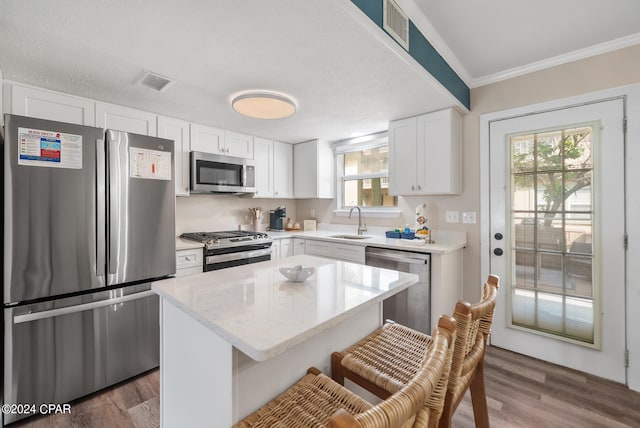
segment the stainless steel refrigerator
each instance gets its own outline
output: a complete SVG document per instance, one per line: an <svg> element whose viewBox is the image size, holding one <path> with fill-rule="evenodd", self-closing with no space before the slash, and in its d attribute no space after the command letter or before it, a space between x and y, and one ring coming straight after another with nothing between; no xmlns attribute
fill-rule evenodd
<svg viewBox="0 0 640 428"><path fill-rule="evenodd" d="M5 114L5 124L2 144L4 184L3 302L4 306L4 376L3 404L20 404L65 403L159 366L159 304L157 296L149 289L151 280L173 275L175 271L175 202L173 141L169 140L89 127ZM29 415L4 414L5 424Z"/></svg>

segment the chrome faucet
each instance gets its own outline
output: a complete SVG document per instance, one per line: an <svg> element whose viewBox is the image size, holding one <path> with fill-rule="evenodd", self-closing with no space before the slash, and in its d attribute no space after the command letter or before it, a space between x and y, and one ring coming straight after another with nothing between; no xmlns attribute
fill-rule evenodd
<svg viewBox="0 0 640 428"><path fill-rule="evenodd" d="M364 226L362 223L362 215L361 208L358 206L353 206L350 211L349 214L349 218L351 218L352 213L354 209L358 209L358 229L357 234L360 235L367 231L366 224Z"/></svg>

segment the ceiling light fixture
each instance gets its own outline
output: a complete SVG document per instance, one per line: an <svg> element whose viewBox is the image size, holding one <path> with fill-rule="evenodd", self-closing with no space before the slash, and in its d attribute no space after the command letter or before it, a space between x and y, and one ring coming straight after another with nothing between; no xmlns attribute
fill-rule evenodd
<svg viewBox="0 0 640 428"><path fill-rule="evenodd" d="M288 117L294 114L296 110L296 106L294 102L286 96L269 92L253 92L242 94L232 99L232 106L235 111L245 116L260 119L280 119Z"/></svg>

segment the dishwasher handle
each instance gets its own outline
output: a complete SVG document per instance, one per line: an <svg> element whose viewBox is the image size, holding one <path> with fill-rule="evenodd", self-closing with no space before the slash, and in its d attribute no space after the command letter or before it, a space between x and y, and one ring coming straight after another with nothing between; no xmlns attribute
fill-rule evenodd
<svg viewBox="0 0 640 428"><path fill-rule="evenodd" d="M411 264L415 264L424 265L428 264L430 258L430 254L426 254L420 253L399 251L376 249L370 249L368 246L365 250L365 255L366 259L374 258L381 260L393 261Z"/></svg>

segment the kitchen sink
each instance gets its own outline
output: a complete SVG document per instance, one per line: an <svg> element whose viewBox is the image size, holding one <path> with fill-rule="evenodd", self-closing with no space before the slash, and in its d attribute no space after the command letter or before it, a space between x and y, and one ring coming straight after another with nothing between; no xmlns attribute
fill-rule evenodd
<svg viewBox="0 0 640 428"><path fill-rule="evenodd" d="M350 239L354 240L367 239L371 237L372 236L358 235L332 235L334 236L330 236L330 238Z"/></svg>

